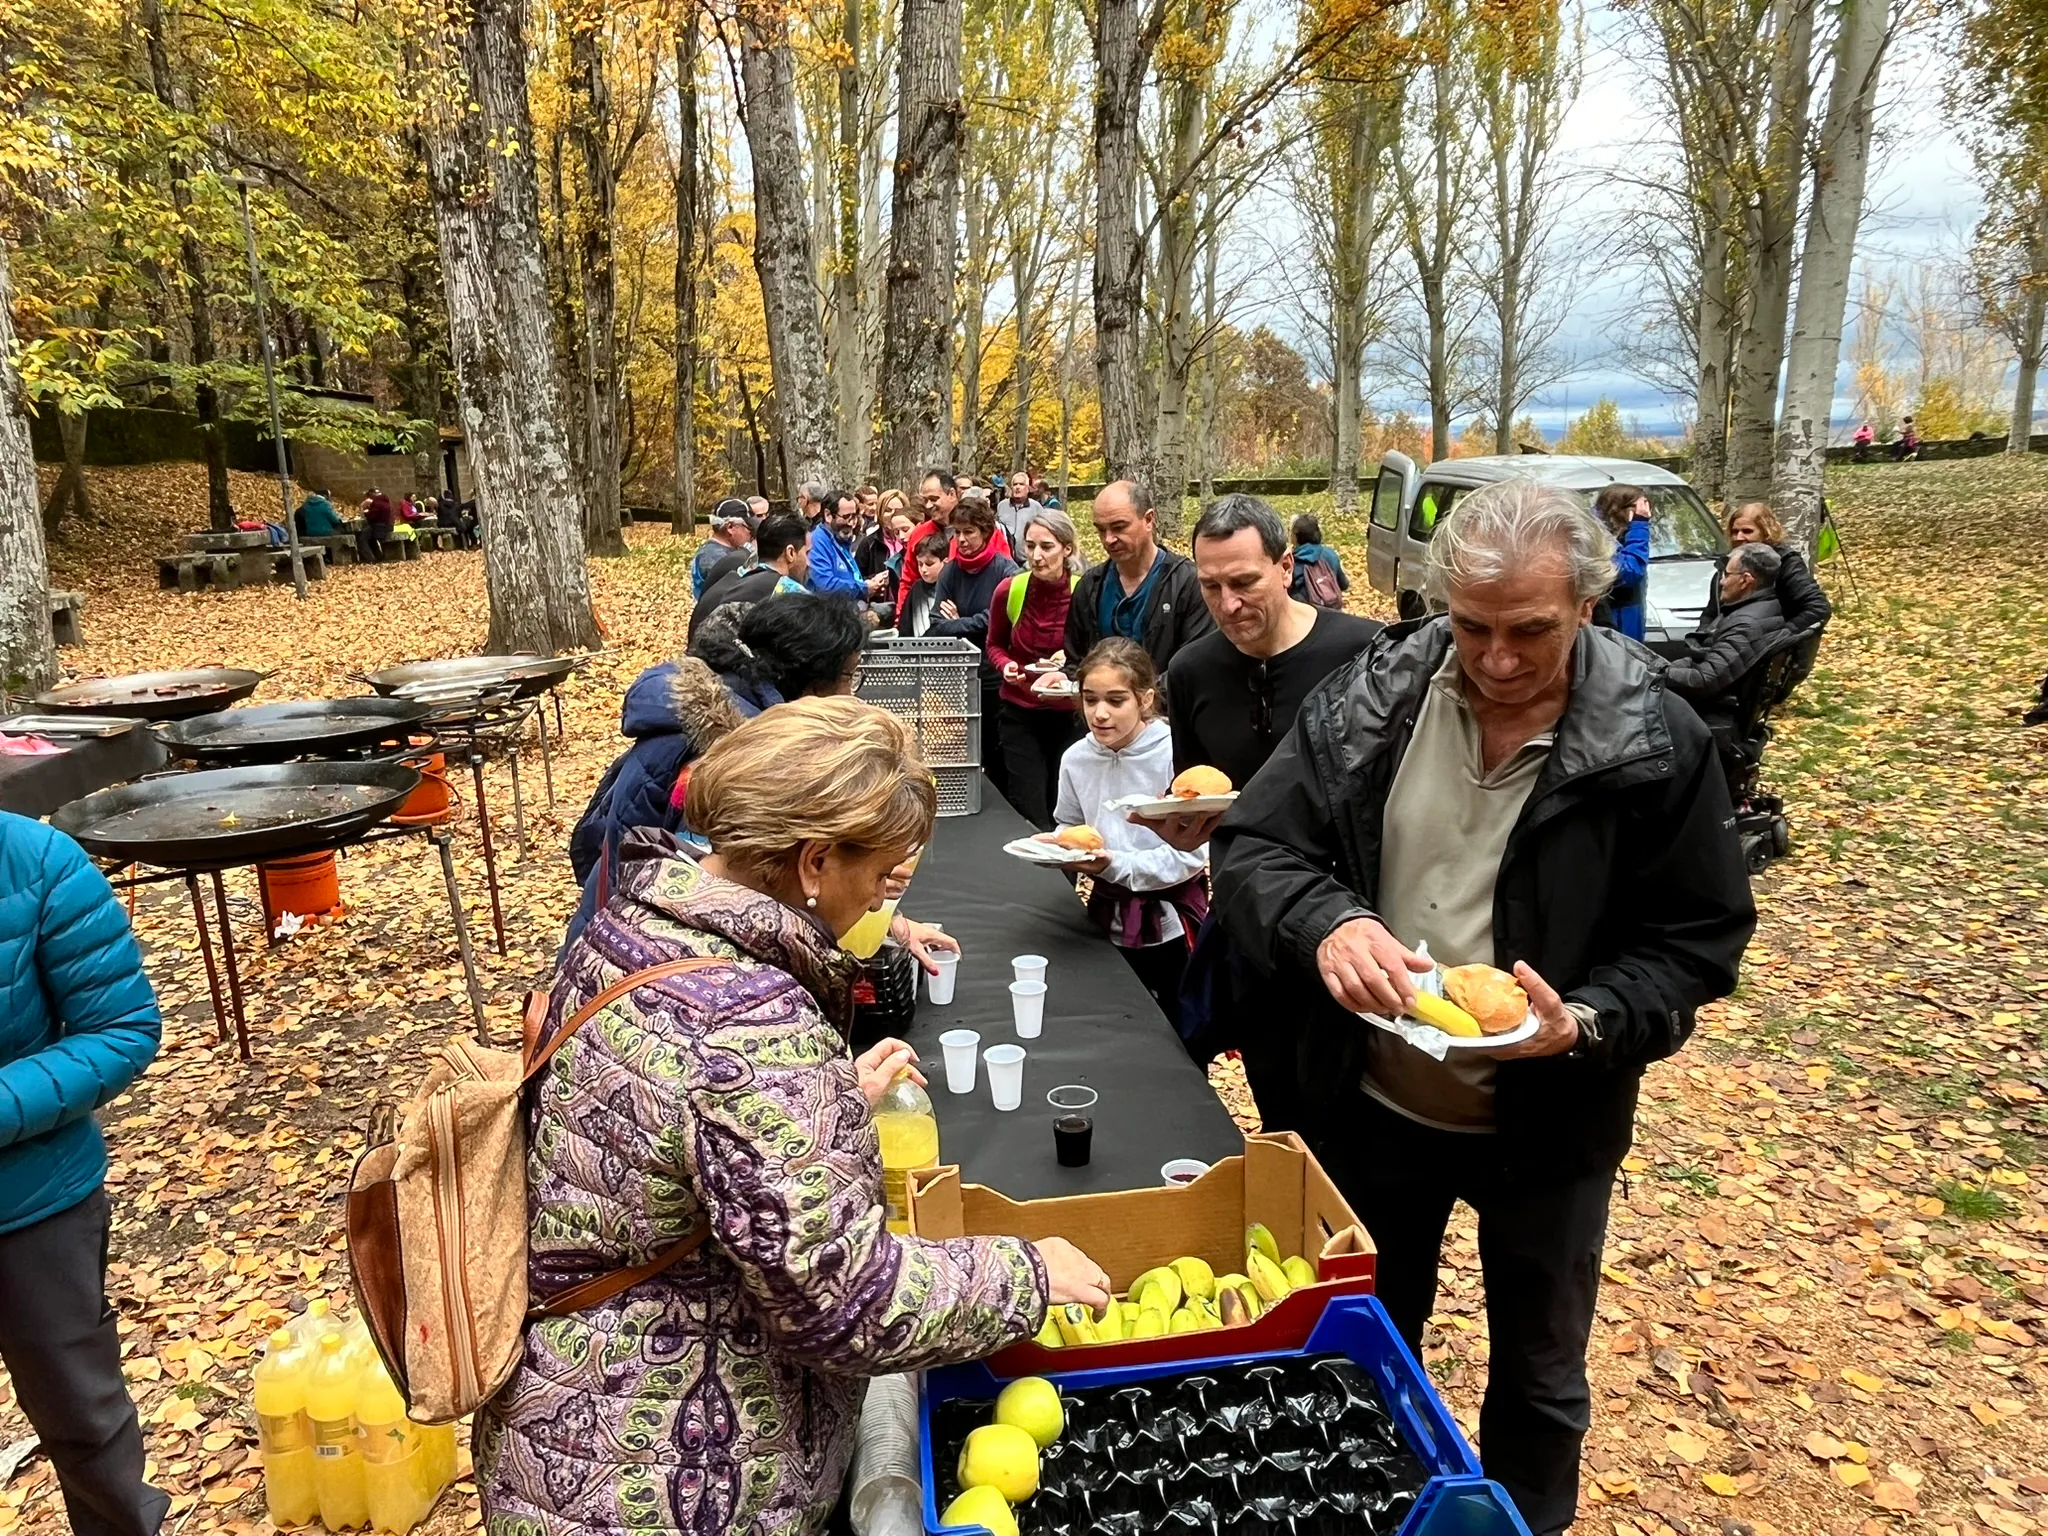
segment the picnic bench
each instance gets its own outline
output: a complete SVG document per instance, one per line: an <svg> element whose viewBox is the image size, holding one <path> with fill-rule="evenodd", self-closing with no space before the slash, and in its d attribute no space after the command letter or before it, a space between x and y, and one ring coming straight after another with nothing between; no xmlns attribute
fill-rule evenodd
<svg viewBox="0 0 2048 1536"><path fill-rule="evenodd" d="M356 537L353 533L344 533L300 538L302 551L317 548L324 550L326 564L331 567L357 563L359 556Z"/></svg>
<svg viewBox="0 0 2048 1536"><path fill-rule="evenodd" d="M324 581L327 576L328 550L320 544L301 540L301 558L305 574L309 581ZM292 561L290 549L272 550L272 582L289 584L292 580Z"/></svg>
<svg viewBox="0 0 2048 1536"><path fill-rule="evenodd" d="M206 589L233 589L245 584L244 557L240 552L189 552L159 556L156 561L161 589L191 592ZM269 567L267 559L260 574L252 580L269 581Z"/></svg>
<svg viewBox="0 0 2048 1536"><path fill-rule="evenodd" d="M61 646L79 646L85 643L82 628L82 615L85 599L82 593L52 589L50 593L51 624L54 641Z"/></svg>
<svg viewBox="0 0 2048 1536"><path fill-rule="evenodd" d="M453 528L422 524L415 524L415 533L417 541L423 548L438 552L455 550L458 546L457 532Z"/></svg>
<svg viewBox="0 0 2048 1536"><path fill-rule="evenodd" d="M418 537L401 537L393 532L377 534L375 539L379 560L417 560L420 554Z"/></svg>

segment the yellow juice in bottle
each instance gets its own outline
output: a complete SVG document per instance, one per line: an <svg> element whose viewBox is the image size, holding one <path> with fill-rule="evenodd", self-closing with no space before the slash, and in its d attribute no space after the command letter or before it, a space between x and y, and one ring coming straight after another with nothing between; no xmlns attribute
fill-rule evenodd
<svg viewBox="0 0 2048 1536"><path fill-rule="evenodd" d="M860 959L872 958L886 937L897 906L897 900L885 900L881 907L868 913L841 939L841 947Z"/></svg>
<svg viewBox="0 0 2048 1536"><path fill-rule="evenodd" d="M252 1404L257 1422L267 1508L272 1524L283 1527L309 1524L319 1513L312 1425L306 1411L307 1371L311 1357L287 1328L271 1334L266 1353L254 1370Z"/></svg>
<svg viewBox="0 0 2048 1536"><path fill-rule="evenodd" d="M404 1536L425 1518L443 1486L437 1477L436 1458L429 1447L423 1427L408 1418L404 1401L380 1363L367 1366L359 1379L357 1416L361 1432L363 1473L368 1520L373 1530Z"/></svg>
<svg viewBox="0 0 2048 1536"><path fill-rule="evenodd" d="M939 1160L939 1133L930 1097L906 1074L898 1077L875 1108L874 1118L879 1139L889 1229L898 1232L908 1232L907 1177L911 1171L936 1166Z"/></svg>
<svg viewBox="0 0 2048 1536"><path fill-rule="evenodd" d="M359 1367L338 1330L323 1334L307 1381L306 1410L311 1421L315 1453L314 1472L321 1521L331 1532L366 1525L369 1520L362 1449L355 1413Z"/></svg>

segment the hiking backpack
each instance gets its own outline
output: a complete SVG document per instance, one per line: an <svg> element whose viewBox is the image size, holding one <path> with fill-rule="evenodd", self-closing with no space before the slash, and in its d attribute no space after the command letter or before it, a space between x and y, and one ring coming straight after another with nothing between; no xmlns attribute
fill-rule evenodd
<svg viewBox="0 0 2048 1536"><path fill-rule="evenodd" d="M494 1049L457 1036L443 1045L414 1097L401 1107L381 1106L351 1178L346 1214L348 1252L356 1300L380 1356L416 1420L438 1424L474 1411L502 1388L520 1361L524 1327L533 1319L586 1311L693 1254L709 1234L703 1228L634 1266L611 1271L536 1303L528 1292L527 1132L524 1088L589 1019L637 988L728 961L696 957L654 965L614 982L577 1010L543 1048L537 1043L549 1002L545 994L529 994L520 1051Z"/></svg>
<svg viewBox="0 0 2048 1536"><path fill-rule="evenodd" d="M1330 609L1342 609L1343 595L1333 569L1323 560L1301 560L1298 565L1303 577L1304 594L1307 601L1316 607Z"/></svg>

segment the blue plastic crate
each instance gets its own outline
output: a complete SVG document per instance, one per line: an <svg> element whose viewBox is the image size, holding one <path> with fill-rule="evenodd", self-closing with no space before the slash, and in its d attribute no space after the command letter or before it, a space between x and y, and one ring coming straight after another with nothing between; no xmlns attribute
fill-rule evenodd
<svg viewBox="0 0 2048 1536"><path fill-rule="evenodd" d="M1050 1379L1065 1392L1179 1376L1216 1367L1234 1367L1299 1355L1343 1355L1370 1373L1406 1442L1431 1475L1398 1536L1531 1536L1503 1489L1483 1477L1479 1462L1421 1367L1394 1330L1382 1304L1372 1295L1333 1298L1302 1350L1055 1374ZM1003 1383L984 1363L973 1363L928 1371L920 1396L920 1456L926 1532L984 1532L980 1526L940 1526L939 1480L933 1462L931 1423L933 1406L958 1398L992 1400Z"/></svg>

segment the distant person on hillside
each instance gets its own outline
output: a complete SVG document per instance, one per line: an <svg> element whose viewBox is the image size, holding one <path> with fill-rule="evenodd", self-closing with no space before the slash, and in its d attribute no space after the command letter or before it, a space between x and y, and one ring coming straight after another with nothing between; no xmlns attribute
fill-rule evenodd
<svg viewBox="0 0 2048 1536"><path fill-rule="evenodd" d="M1595 622L1604 622L1629 638L1640 641L1645 635L1644 596L1650 557L1651 504L1646 493L1634 484L1615 483L1602 488L1593 501L1592 512L1616 541L1614 585L1596 609Z"/></svg>
<svg viewBox="0 0 2048 1536"><path fill-rule="evenodd" d="M1301 514L1291 524L1294 560L1288 596L1320 608L1341 609L1349 583L1337 551L1323 542L1319 519L1313 514Z"/></svg>
<svg viewBox="0 0 2048 1536"><path fill-rule="evenodd" d="M1904 462L1917 459L1920 451L1920 439L1914 418L1909 415L1902 419L1899 435L1890 446L1891 455L1895 462Z"/></svg>
<svg viewBox="0 0 2048 1536"><path fill-rule="evenodd" d="M1867 463L1875 435L1871 425L1867 420L1860 423L1853 436L1855 463Z"/></svg>
<svg viewBox="0 0 2048 1536"><path fill-rule="evenodd" d="M300 535L306 538L325 538L345 533L346 529L325 488L305 497L295 514Z"/></svg>

